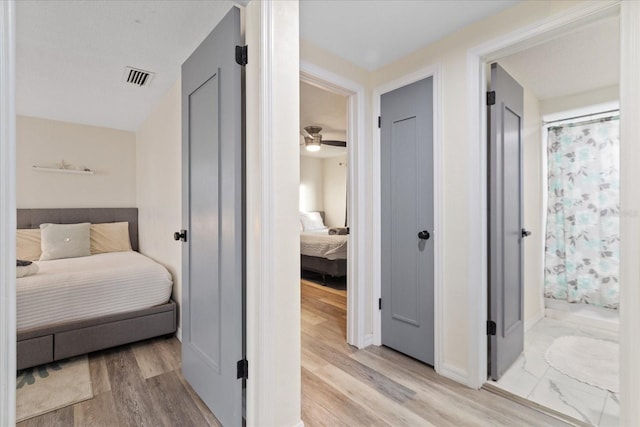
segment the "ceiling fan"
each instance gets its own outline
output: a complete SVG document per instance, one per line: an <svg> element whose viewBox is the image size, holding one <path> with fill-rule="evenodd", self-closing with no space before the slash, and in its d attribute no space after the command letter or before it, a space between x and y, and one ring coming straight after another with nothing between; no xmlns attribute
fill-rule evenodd
<svg viewBox="0 0 640 427"><path fill-rule="evenodd" d="M301 132L301 134L304 138L304 143L306 150L312 152L320 150L322 144L334 146L339 147L346 147L346 141L334 140L323 140L321 133L322 127L318 126L306 126Z"/></svg>

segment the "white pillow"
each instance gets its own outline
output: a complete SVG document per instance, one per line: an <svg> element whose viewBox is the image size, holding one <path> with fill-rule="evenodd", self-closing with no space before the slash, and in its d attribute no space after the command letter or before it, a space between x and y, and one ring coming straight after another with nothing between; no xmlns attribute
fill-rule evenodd
<svg viewBox="0 0 640 427"><path fill-rule="evenodd" d="M326 227L319 212L300 212L300 220L302 224L304 231L309 231L325 229Z"/></svg>
<svg viewBox="0 0 640 427"><path fill-rule="evenodd" d="M41 233L41 245L42 253L39 261L67 258L82 257L91 255L90 246L90 223L68 224L54 224L46 223L40 225Z"/></svg>

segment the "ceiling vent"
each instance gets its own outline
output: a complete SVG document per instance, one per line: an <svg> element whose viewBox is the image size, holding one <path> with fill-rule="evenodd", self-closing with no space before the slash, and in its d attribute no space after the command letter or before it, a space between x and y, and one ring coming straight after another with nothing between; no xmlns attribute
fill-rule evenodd
<svg viewBox="0 0 640 427"><path fill-rule="evenodd" d="M140 87L149 86L151 81L154 76L154 73L147 71L130 67L126 67L123 79L126 83L134 84Z"/></svg>

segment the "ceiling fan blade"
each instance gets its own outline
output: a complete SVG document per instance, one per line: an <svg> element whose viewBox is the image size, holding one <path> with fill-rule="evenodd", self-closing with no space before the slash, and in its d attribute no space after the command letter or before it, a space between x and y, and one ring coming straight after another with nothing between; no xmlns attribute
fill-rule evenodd
<svg viewBox="0 0 640 427"><path fill-rule="evenodd" d="M346 141L332 140L322 140L322 144L327 145L329 145L339 147L346 147L347 143Z"/></svg>

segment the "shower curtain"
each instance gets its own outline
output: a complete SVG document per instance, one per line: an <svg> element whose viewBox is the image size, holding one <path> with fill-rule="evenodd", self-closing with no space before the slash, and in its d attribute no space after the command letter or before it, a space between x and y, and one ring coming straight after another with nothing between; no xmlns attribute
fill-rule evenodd
<svg viewBox="0 0 640 427"><path fill-rule="evenodd" d="M615 116L606 118L550 127L548 131L548 206L546 228L545 263L545 296L574 303L586 303L617 310L619 303L618 279L619 265L619 117Z"/></svg>

